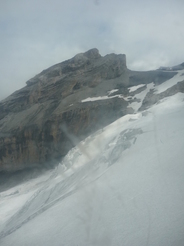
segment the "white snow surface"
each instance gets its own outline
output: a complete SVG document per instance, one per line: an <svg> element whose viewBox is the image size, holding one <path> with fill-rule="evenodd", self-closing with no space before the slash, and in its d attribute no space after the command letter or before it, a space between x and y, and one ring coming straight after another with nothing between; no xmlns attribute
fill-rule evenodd
<svg viewBox="0 0 184 246"><path fill-rule="evenodd" d="M82 142L76 147L72 149L57 168L38 178L4 192L0 193L0 246L6 246L14 245L21 246L30 246L34 245L41 246L118 246L183 246L184 238L184 166L183 155L184 139L183 135L184 129L184 94L179 93L173 96L164 99L158 104L153 106L147 111L125 116L108 126L100 130Z"/></svg>
<svg viewBox="0 0 184 246"><path fill-rule="evenodd" d="M158 94L162 92L163 92L169 88L173 86L179 82L184 80L184 70L180 70L176 72L178 73L170 79L165 82L161 84L156 87L156 94Z"/></svg>
<svg viewBox="0 0 184 246"><path fill-rule="evenodd" d="M89 97L85 99L81 100L82 103L92 101L104 100L111 99L116 97L125 99L126 100L125 96L124 98L123 95L119 94L118 95L110 96L105 96L93 97Z"/></svg>
<svg viewBox="0 0 184 246"><path fill-rule="evenodd" d="M108 95L112 95L111 94L118 91L120 89L114 89L110 91L108 91Z"/></svg>
<svg viewBox="0 0 184 246"><path fill-rule="evenodd" d="M129 107L133 108L133 109L136 113L141 106L143 101L146 96L146 95L152 88L153 90L155 86L153 82L149 84L148 83L146 89L139 93L135 95L135 98L139 100L138 102L133 102L129 104Z"/></svg>
<svg viewBox="0 0 184 246"><path fill-rule="evenodd" d="M139 84L141 85L133 86L128 88L129 90L129 92L131 92L135 91L140 88L145 86L145 84Z"/></svg>
<svg viewBox="0 0 184 246"><path fill-rule="evenodd" d="M108 95L106 96L91 97L89 97L85 99L81 100L81 102L87 102L92 101L105 100L117 97L119 98L123 98L123 96L119 94L118 95L110 96L111 94L118 91L120 89L114 89L110 91L108 91Z"/></svg>
<svg viewBox="0 0 184 246"><path fill-rule="evenodd" d="M107 96L101 96L97 97L89 97L85 99L81 100L81 102L85 102L94 101L102 100L111 99L109 98L118 97L116 96L109 97Z"/></svg>

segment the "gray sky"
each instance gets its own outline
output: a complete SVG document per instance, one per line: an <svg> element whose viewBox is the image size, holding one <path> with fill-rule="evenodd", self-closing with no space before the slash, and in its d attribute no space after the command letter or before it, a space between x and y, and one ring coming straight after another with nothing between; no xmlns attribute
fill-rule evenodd
<svg viewBox="0 0 184 246"><path fill-rule="evenodd" d="M44 69L59 62L63 61L72 57L76 54L95 47L99 49L101 56L112 52L126 54L127 58L127 65L130 69L139 70L146 70L155 69L161 66L167 66L176 65L184 62L184 0L76 0L0 0L0 7L0 100L4 98L16 90L24 86L26 81Z"/></svg>

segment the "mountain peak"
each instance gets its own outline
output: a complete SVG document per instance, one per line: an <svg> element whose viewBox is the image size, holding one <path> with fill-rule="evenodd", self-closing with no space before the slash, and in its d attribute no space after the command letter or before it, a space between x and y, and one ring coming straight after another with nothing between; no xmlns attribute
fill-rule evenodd
<svg viewBox="0 0 184 246"><path fill-rule="evenodd" d="M82 53L78 54L72 58L63 62L54 65L27 81L27 86L16 92L0 103L0 171L14 171L21 169L30 168L34 166L41 167L45 165L57 164L76 143L88 136L92 133L109 124L126 114L133 113L139 109L143 110L159 100L178 91L183 91L183 84L176 86L171 90L158 96L153 93L154 87L175 76L180 79L183 71L177 76L177 72L165 71L158 71L138 72L128 70L126 64L126 56L122 54L117 55L113 53L103 56L100 55L98 49L94 48ZM67 134L62 125L66 125L72 135L76 140L73 144ZM144 97L139 98L139 93L144 91Z"/></svg>
<svg viewBox="0 0 184 246"><path fill-rule="evenodd" d="M91 49L83 53L80 53L74 56L70 61L73 63L73 62L77 64L78 63L84 63L90 60L95 60L101 58L101 55L99 54L99 50L95 48Z"/></svg>
<svg viewBox="0 0 184 246"><path fill-rule="evenodd" d="M90 59L96 59L101 57L100 53L99 55L99 50L96 48L92 48L94 49L91 49L84 53L85 56Z"/></svg>

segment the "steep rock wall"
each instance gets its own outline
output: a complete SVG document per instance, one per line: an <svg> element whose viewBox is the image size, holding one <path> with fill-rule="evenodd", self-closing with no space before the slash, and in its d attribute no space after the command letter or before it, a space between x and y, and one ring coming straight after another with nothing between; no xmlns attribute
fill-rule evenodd
<svg viewBox="0 0 184 246"><path fill-rule="evenodd" d="M113 89L116 84L120 83L125 87L128 83L128 75L126 65L126 59L125 55L119 55L111 54L104 57L101 57L97 49L93 49L85 53L79 54L70 60L55 65L50 68L45 70L27 82L27 86L16 92L0 103L0 171L13 171L38 166L51 166L59 162L64 155L79 141L93 132L117 119L128 112L132 112L131 109L127 109L127 102L121 98L114 98L106 100L82 103L81 100L89 97L106 95L107 91Z"/></svg>

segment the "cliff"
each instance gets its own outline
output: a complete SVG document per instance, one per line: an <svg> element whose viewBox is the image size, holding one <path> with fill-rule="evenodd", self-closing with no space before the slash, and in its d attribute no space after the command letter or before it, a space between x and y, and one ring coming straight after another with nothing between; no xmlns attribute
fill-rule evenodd
<svg viewBox="0 0 184 246"><path fill-rule="evenodd" d="M110 90L119 83L125 86L128 82L128 78L125 55L117 55L113 54L101 57L97 49L92 49L85 53L76 55L74 58L53 66L45 70L27 82L27 86L11 95L0 103L0 170L13 171L29 167L47 165L52 165L60 161L63 156L79 141L96 130L108 124L131 110L126 108L127 102L122 98L113 98L108 100L89 102L80 102L88 97L104 96Z"/></svg>
<svg viewBox="0 0 184 246"><path fill-rule="evenodd" d="M43 71L27 82L25 87L15 92L7 98L0 102L0 171L14 171L34 167L52 166L58 163L74 145L95 131L107 125L123 115L130 113L134 113L134 109L129 105L138 100L133 96L143 89L139 89L130 93L128 88L135 85L152 83L159 84L174 76L177 72L171 71L168 72L160 70L144 72L137 72L128 70L126 64L126 56L122 55L110 54L102 57L97 49L93 49L83 53L79 54L71 59L55 65Z"/></svg>

